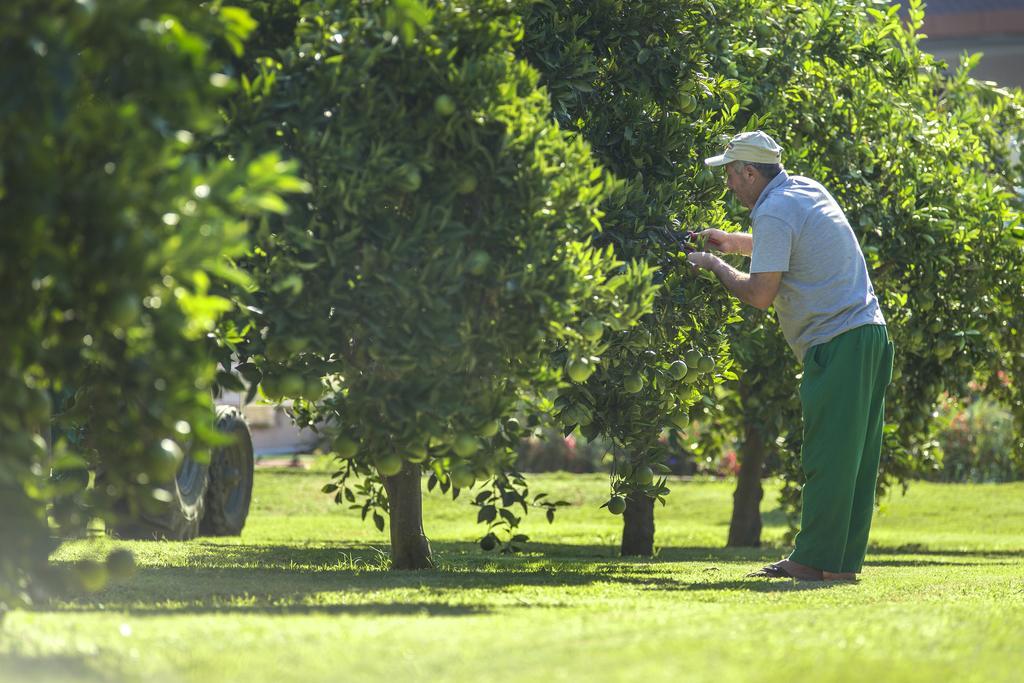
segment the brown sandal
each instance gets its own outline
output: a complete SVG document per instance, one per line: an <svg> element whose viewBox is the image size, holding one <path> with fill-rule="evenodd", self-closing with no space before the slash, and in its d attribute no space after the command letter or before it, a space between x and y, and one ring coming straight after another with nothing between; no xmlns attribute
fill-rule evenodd
<svg viewBox="0 0 1024 683"><path fill-rule="evenodd" d="M748 577L758 578L781 579L809 580L813 581L822 580L822 576L797 576L778 563L768 565L759 570L747 574Z"/></svg>
<svg viewBox="0 0 1024 683"><path fill-rule="evenodd" d="M768 565L756 571L747 574L746 577L759 578L795 578L782 568L775 565Z"/></svg>

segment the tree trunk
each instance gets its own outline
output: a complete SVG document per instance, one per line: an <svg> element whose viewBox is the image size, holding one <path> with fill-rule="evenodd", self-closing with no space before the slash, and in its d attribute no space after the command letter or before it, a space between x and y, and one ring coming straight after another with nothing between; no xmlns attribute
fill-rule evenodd
<svg viewBox="0 0 1024 683"><path fill-rule="evenodd" d="M765 455L765 446L763 434L759 426L746 420L744 430L744 440L740 448L740 469L738 474L728 540L728 547L760 547L762 524L760 509L760 503L763 497L761 477Z"/></svg>
<svg viewBox="0 0 1024 683"><path fill-rule="evenodd" d="M624 523L621 547L621 556L653 556L654 527L654 499L642 494L632 494L627 497L626 508L623 515Z"/></svg>
<svg viewBox="0 0 1024 683"><path fill-rule="evenodd" d="M422 516L421 473L419 464L404 462L402 470L396 475L383 478L389 501L389 529L390 533L392 569L403 570L430 569L434 567L429 542L423 531Z"/></svg>

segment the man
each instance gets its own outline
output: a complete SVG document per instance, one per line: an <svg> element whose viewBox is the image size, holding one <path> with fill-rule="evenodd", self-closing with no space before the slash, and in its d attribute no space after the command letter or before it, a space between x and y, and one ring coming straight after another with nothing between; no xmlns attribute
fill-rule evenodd
<svg viewBox="0 0 1024 683"><path fill-rule="evenodd" d="M807 178L789 175L781 168L781 147L762 130L735 135L721 155L705 159L707 166L726 166L727 187L750 212L752 234L729 233L711 228L700 233L714 250L751 256L749 274L737 270L714 254L699 251L687 256L692 266L712 271L731 293L745 303L764 310L773 304L785 338L804 367L800 388L804 433L801 461L806 480L802 495L801 529L789 558L766 567L751 576L818 580L855 579L862 566L868 540L881 447L885 390L891 380L893 350L858 241L837 201L818 183Z"/></svg>

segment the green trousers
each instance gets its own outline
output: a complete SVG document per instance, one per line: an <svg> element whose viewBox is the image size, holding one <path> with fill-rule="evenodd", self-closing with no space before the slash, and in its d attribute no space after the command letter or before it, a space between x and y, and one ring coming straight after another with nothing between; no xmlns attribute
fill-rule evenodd
<svg viewBox="0 0 1024 683"><path fill-rule="evenodd" d="M801 461L806 480L802 493L801 528L795 540L795 549L790 557L793 561L831 572L859 572L863 564L873 512L884 421L884 394L891 380L894 349L884 325L866 325L848 331L827 342L810 348L806 353L800 391L804 428Z"/></svg>

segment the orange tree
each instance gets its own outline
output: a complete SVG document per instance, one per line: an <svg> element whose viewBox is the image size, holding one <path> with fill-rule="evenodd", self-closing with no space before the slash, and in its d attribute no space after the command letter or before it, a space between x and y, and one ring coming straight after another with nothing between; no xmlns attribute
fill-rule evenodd
<svg viewBox="0 0 1024 683"><path fill-rule="evenodd" d="M215 370L204 340L227 301L210 296L208 283L219 276L238 277L220 257L243 249L245 214L272 195L278 172L272 159L258 167L210 161L194 142L219 124L216 106L231 81L210 53L240 45L249 24L243 12L181 1L105 3L13 0L0 8L0 75L6 95L0 114L0 278L7 299L0 311L0 376L0 610L70 581L88 589L102 585L107 571L97 563L83 563L76 575L53 571L46 562L59 537L81 533L92 514L110 519L115 498L137 508L166 499L184 448L199 448L213 437L212 385ZM88 489L89 470L103 464L106 485ZM124 568L124 556L115 556L114 566ZM47 443L52 417L54 437Z"/></svg>
<svg viewBox="0 0 1024 683"><path fill-rule="evenodd" d="M1001 306L1003 314L994 320L1002 332L988 336L995 349L988 361L977 364L975 377L981 394L998 400L1010 407L1015 419L1015 438L1012 444L1013 454L1018 463L1024 463L1024 394L1021 390L1021 379L1024 375L1024 315L1024 276L1024 223L1021 218L1024 208L1024 161L1020 152L1024 139L1024 92L1018 88L1010 90L970 77L970 69L981 55L973 55L943 84L941 110L953 112L960 125L971 130L988 153L987 174L1000 189L1012 212L1000 232L1001 248L987 255L986 267L998 271L997 288L985 293L987 306Z"/></svg>
<svg viewBox="0 0 1024 683"><path fill-rule="evenodd" d="M298 163L313 189L286 218L252 224L253 251L241 263L259 287L249 296L254 318L237 322L242 373L271 399L294 398L296 418L330 436L341 466L324 490L382 525L389 512L393 568L431 567L431 550L423 531L420 492L421 471L454 495L481 480L506 474L523 427L510 416L522 400L544 406L564 376L579 378L591 371L603 328L627 329L648 309L654 292L646 265L615 261L611 249L593 247L605 182L582 139L565 134L550 122L550 105L533 69L511 52L521 26L503 2L481 1L462 6L406 0L373 4L347 0L250 4L267 29L255 38L263 53L248 64L244 89L231 111L230 147L278 150ZM482 504L481 520L494 520L499 508ZM491 492L480 491L476 502L491 500Z"/></svg>
<svg viewBox="0 0 1024 683"><path fill-rule="evenodd" d="M1021 339L1014 322L1021 320L1022 251L1004 155L1006 130L1020 125L1020 102L1007 94L983 94L962 74L945 77L933 58L919 50L917 33L923 14L919 3L911 1L907 25L887 3L834 2L778 4L742 1L747 19L724 27L717 63L737 72L745 90L736 123L738 128L764 128L776 136L786 151L784 161L788 170L820 180L843 206L862 245L873 282L897 348L894 381L888 393L880 490L934 464L934 443L929 436L929 420L941 391L959 394L977 377L1020 404ZM726 405L708 448L735 434L741 439L741 468L729 538L730 545L757 545L760 540L761 475L767 458L784 474L783 502L796 519L802 475L798 458L801 430L795 378L801 371L769 315L744 310L744 324L732 328L731 341L741 378L722 399ZM746 224L746 214L734 213L736 221Z"/></svg>
<svg viewBox="0 0 1024 683"><path fill-rule="evenodd" d="M734 306L716 284L695 275L686 267L683 240L687 229L725 225L725 210L716 203L724 190L701 161L718 148L734 111L738 84L710 61L717 47L716 24L732 20L706 2L670 0L640 3L613 1L556 0L522 3L526 35L518 51L541 71L559 125L587 140L600 162L621 180L602 202L604 230L597 240L612 247L620 259L641 259L660 266L654 281L661 285L652 310L634 329L606 334L605 348L594 373L561 391L555 406L567 431L577 427L586 437L607 436L618 448L607 506L612 513L625 513L621 551L628 555L651 555L654 538L653 502L667 495L664 434L677 449L691 417L716 420L715 386L733 378L724 328L734 314Z"/></svg>

